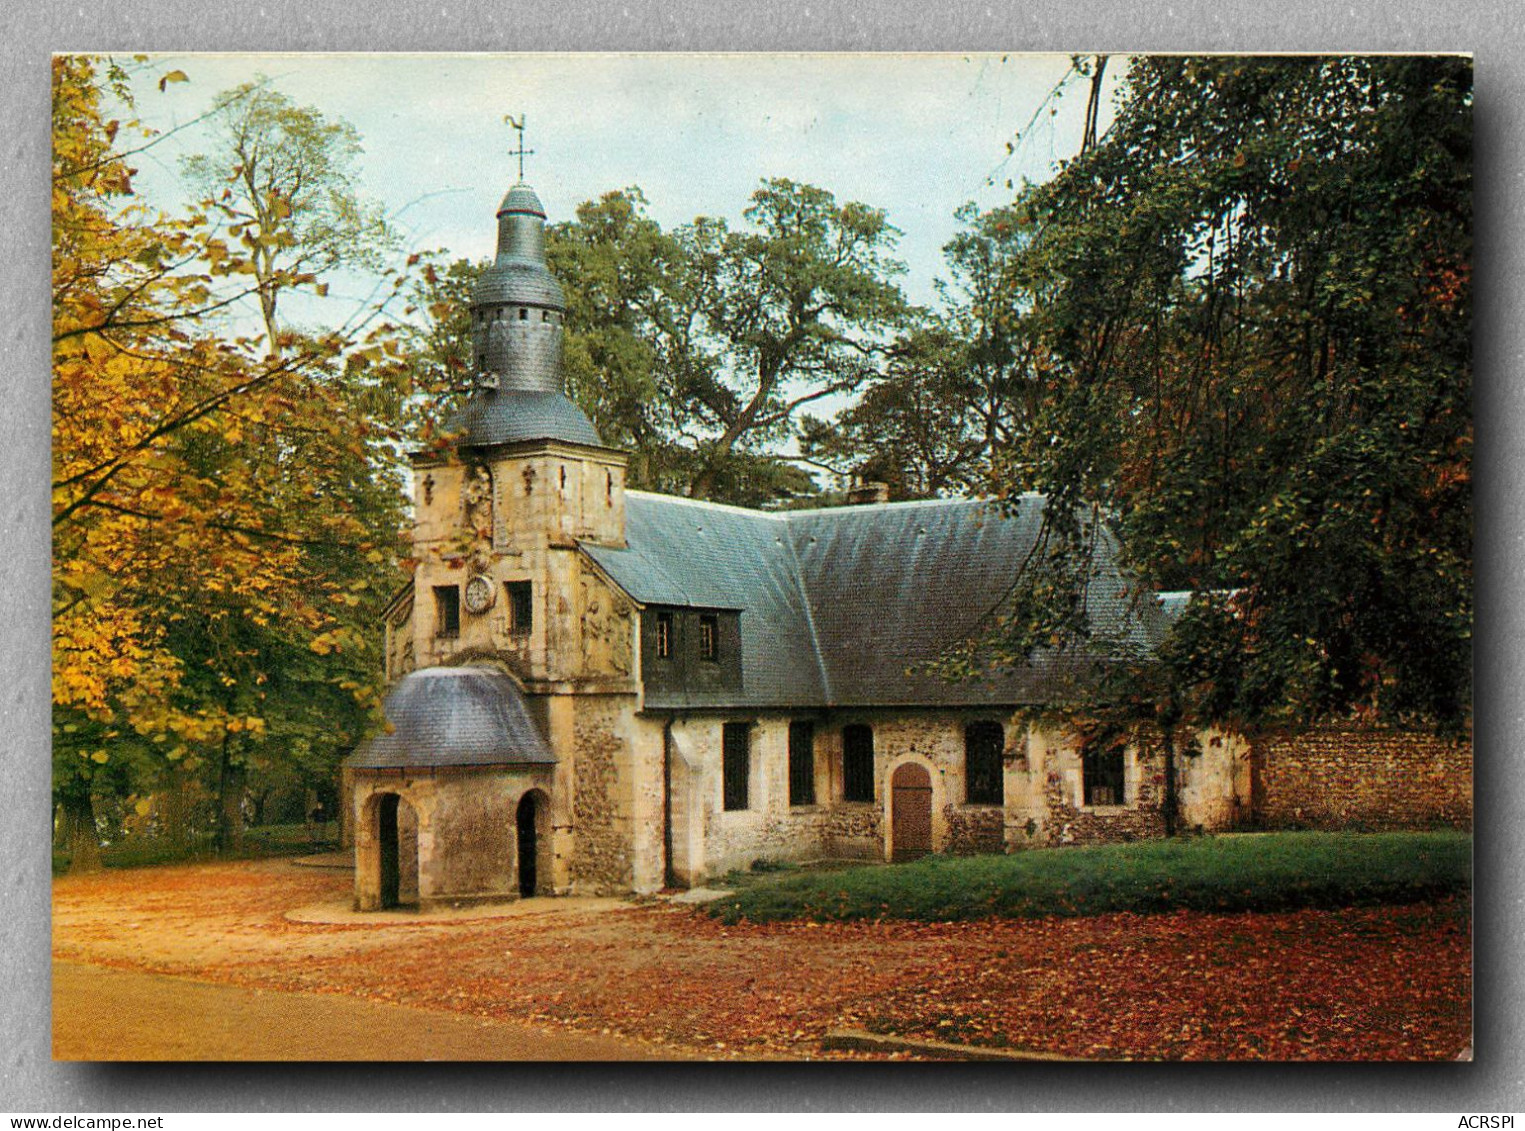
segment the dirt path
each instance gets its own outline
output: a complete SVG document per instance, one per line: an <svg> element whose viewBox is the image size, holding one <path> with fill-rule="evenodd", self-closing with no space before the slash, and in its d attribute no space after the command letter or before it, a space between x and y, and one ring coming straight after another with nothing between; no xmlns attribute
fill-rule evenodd
<svg viewBox="0 0 1525 1131"><path fill-rule="evenodd" d="M525 1025L394 1005L380 1005L342 996L245 988L67 962L53 963L53 1057L57 1060L119 1061L244 1060L272 1061L429 1060L458 1061L601 1061L642 1060L672 1056L631 1041L591 1035L546 1032Z"/></svg>
<svg viewBox="0 0 1525 1131"><path fill-rule="evenodd" d="M836 1029L1108 1059L1453 1059L1471 1037L1470 915L1465 901L1271 914L1106 915L1083 919L987 920L963 923L853 922L726 926L690 907L533 899L500 913L353 915L348 875L269 860L116 871L54 882L54 961L193 980L194 986L154 979L132 983L135 1009L157 992L169 1017L194 997L207 1005L184 1033L223 1032L266 1048L282 1048L304 1029L287 1015L300 1007L333 1031L288 1049L291 1056L415 1057L399 1040L468 1040L482 1020L574 1043L527 1055L610 1056L648 1048L658 1055L800 1059L863 1054L823 1052L822 1038ZM60 980L60 1056L127 1055L145 1040L111 1007L69 997L83 976L66 972ZM513 1056L507 1036L500 1047L487 1038L440 1055ZM180 1043L150 1055L180 1056Z"/></svg>

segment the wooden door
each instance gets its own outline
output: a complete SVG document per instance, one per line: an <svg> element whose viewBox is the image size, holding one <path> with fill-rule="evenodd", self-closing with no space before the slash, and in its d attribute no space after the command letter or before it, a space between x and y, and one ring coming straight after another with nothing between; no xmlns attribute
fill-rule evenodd
<svg viewBox="0 0 1525 1131"><path fill-rule="evenodd" d="M925 768L914 763L906 763L896 768L891 781L891 808L892 860L899 862L918 858L932 852L931 818L932 814L932 789L930 775Z"/></svg>

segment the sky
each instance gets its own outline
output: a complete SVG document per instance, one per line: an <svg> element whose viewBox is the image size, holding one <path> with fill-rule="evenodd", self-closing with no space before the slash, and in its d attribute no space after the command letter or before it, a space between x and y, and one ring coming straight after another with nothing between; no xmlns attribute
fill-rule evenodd
<svg viewBox="0 0 1525 1131"><path fill-rule="evenodd" d="M485 258L494 250L496 205L518 174L506 113L526 118L526 180L537 189L552 222L571 218L578 203L624 187L639 185L657 222L669 229L701 215L725 217L734 227L763 178L788 177L885 210L902 235L896 253L908 266L900 284L913 302L932 303L935 277L944 272L941 248L959 229L953 212L967 200L986 208L1011 200L1007 181L1042 180L1078 148L1084 118L1085 83L1073 82L1056 102L1048 97L1070 69L1069 56L1009 54L692 54L347 55L293 54L154 55L141 73L135 96L143 122L166 132L203 114L217 93L262 75L288 97L354 124L364 141L360 188L393 216L409 251L444 248L451 257ZM136 158L138 191L160 206L182 198L178 157L210 146L203 129L191 125ZM365 298L359 279L335 284L336 301L353 303ZM190 80L158 90L158 76L177 68ZM1121 66L1108 70L1109 95Z"/></svg>

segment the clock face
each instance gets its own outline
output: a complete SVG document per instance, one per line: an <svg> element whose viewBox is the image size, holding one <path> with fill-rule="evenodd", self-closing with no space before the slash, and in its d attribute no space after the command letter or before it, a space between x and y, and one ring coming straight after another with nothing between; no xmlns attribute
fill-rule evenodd
<svg viewBox="0 0 1525 1131"><path fill-rule="evenodd" d="M467 581L464 592L464 603L468 611L474 614L481 614L493 605L495 588L490 578L480 575L472 577Z"/></svg>

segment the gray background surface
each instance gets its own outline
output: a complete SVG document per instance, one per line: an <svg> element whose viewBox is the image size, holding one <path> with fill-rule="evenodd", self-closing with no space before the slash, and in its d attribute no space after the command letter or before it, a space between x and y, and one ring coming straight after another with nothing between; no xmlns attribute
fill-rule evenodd
<svg viewBox="0 0 1525 1131"><path fill-rule="evenodd" d="M1525 71L1518 1L1336 5L1314 0L975 3L896 0L883 3L548 2L524 3L284 0L206 6L179 0L120 0L109 5L23 3L10 4L0 37L0 230L8 263L0 283L0 365L7 407L0 417L0 545L0 622L6 626L0 712L7 738L0 866L6 905L0 919L0 1110L41 1112L362 1110L1114 1110L1505 1111L1525 1106L1520 951L1522 654L1520 461L1525 410L1517 375L1525 350L1518 298L1522 275ZM400 1066L87 1065L51 1063L49 1042L48 469L48 53L60 50L249 50L486 51L569 50L745 50L1470 51L1476 57L1477 236L1477 666L1476 1061L1470 1065L1092 1066Z"/></svg>

